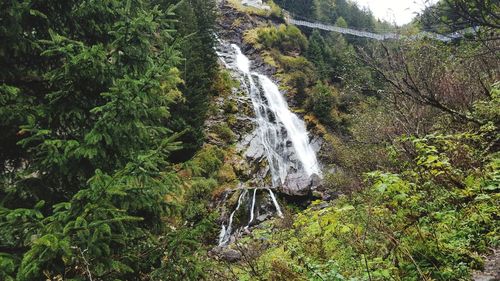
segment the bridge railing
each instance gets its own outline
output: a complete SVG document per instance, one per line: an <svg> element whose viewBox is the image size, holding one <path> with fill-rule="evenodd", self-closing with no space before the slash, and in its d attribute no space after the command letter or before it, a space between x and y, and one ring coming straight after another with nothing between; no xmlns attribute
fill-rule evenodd
<svg viewBox="0 0 500 281"><path fill-rule="evenodd" d="M348 28L340 27L317 22L312 22L304 20L294 19L295 15L285 10L283 10L285 21L289 24L300 26L304 26L312 28L352 35L355 36L369 38L381 41L384 40L397 40L406 38L407 39L413 40L426 37L441 41L447 42L455 39L460 38L467 32L471 30L475 32L473 28L461 31L446 35L439 34L428 32L422 32L418 34L410 36L404 36L399 34L393 33L382 33L382 34Z"/></svg>

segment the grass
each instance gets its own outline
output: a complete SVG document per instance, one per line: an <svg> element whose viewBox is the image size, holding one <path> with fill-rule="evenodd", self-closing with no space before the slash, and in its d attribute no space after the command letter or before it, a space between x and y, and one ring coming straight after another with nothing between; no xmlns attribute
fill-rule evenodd
<svg viewBox="0 0 500 281"><path fill-rule="evenodd" d="M254 7L243 5L240 0L228 0L228 3L237 10L241 12L247 13L252 15L256 15L265 17L269 17L271 16L279 18L283 18L283 14L281 8L272 1L267 2L266 4L271 8L269 9L262 9Z"/></svg>

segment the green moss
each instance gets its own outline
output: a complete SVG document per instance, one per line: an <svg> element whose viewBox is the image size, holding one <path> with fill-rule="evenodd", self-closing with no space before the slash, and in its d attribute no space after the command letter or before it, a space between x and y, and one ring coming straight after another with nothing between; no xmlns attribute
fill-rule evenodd
<svg viewBox="0 0 500 281"><path fill-rule="evenodd" d="M222 167L225 155L224 151L216 146L210 145L205 145L195 156L192 160L193 165L194 165L202 170L202 175L209 177L213 175Z"/></svg>
<svg viewBox="0 0 500 281"><path fill-rule="evenodd" d="M237 119L235 115L236 114L232 114L228 115L228 116L226 121L229 126L233 126L236 125L237 121Z"/></svg>
<svg viewBox="0 0 500 281"><path fill-rule="evenodd" d="M237 112L238 112L238 107L236 101L235 101L231 99L226 99L224 103L223 108L224 112L228 114L233 114Z"/></svg>
<svg viewBox="0 0 500 281"><path fill-rule="evenodd" d="M253 15L257 15L265 17L270 17L283 18L283 14L282 9L271 0L267 1L266 5L267 5L271 8L269 9L261 9L254 7L243 5L240 0L228 0L228 3L234 8L241 12L247 13Z"/></svg>
<svg viewBox="0 0 500 281"><path fill-rule="evenodd" d="M244 34L243 38L244 42L250 45L256 49L258 50L264 47L263 46L263 45L259 43L259 28L254 28L256 29L251 29L246 31Z"/></svg>
<svg viewBox="0 0 500 281"><path fill-rule="evenodd" d="M261 56L263 60L266 64L271 66L274 67L278 67L278 64L275 59L272 53L268 51L263 51L265 52L262 52Z"/></svg>
<svg viewBox="0 0 500 281"><path fill-rule="evenodd" d="M233 143L235 138L234 132L229 128L228 124L224 122L225 123L220 123L216 125L212 128L215 133L217 134L218 138L228 144Z"/></svg>
<svg viewBox="0 0 500 281"><path fill-rule="evenodd" d="M214 84L213 86L216 94L217 95L224 97L228 97L232 93L232 89L235 88L239 88L240 84L238 80L233 79L231 75L227 70L223 69L223 70L219 71Z"/></svg>
<svg viewBox="0 0 500 281"><path fill-rule="evenodd" d="M237 177L231 164L227 163L225 163L221 168L218 173L217 178L219 182L220 183L224 183L236 181Z"/></svg>

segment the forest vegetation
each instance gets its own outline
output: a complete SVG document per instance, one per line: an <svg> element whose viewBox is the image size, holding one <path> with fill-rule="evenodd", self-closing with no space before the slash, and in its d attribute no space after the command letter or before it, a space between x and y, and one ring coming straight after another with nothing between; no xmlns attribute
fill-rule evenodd
<svg viewBox="0 0 500 281"><path fill-rule="evenodd" d="M499 251L500 131L500 7L495 0L442 0L428 8L403 30L378 19L349 0L267 0L268 11L242 5L239 1L193 0L26 1L2 0L0 8L0 280L423 280L471 280L473 273L484 269L486 258ZM236 16L232 24L246 45L270 68L294 112L304 119L310 134L321 137L323 144L318 154L324 171L321 189L306 199L294 200L282 195L283 216L266 220L228 247L240 256L231 262L214 253L220 228L220 195L240 184L240 174L251 173L233 162L238 133L236 113L246 111L228 97L238 92L239 82L219 63L216 51L219 22L231 12ZM412 40L376 41L285 24L283 9L301 18L362 30L417 33L423 30L446 34L472 27L476 30L447 43L424 37ZM209 119L222 114L222 119L212 124Z"/></svg>

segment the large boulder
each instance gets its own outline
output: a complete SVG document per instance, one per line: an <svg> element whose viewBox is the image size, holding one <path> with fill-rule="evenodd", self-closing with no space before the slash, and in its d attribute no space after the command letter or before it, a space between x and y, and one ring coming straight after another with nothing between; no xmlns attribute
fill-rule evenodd
<svg viewBox="0 0 500 281"><path fill-rule="evenodd" d="M292 173L287 176L284 185L279 188L280 192L284 193L291 196L308 196L311 192L311 190L321 184L321 179L318 175L314 174L310 177L308 177L302 173Z"/></svg>

